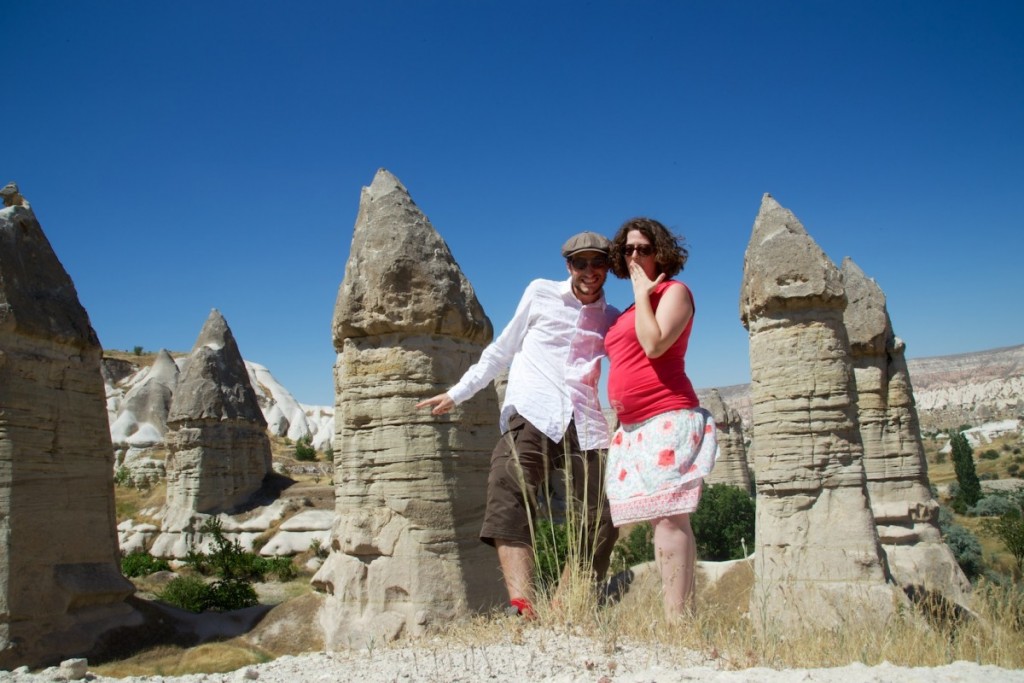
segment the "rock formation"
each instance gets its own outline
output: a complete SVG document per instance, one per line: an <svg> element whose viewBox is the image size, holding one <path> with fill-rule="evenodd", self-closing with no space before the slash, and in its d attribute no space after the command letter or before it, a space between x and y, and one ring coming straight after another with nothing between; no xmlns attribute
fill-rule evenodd
<svg viewBox="0 0 1024 683"><path fill-rule="evenodd" d="M716 422L718 433L719 455L711 474L705 478L706 484L724 483L737 487L753 495L742 422L739 414L725 403L717 389L712 389L706 392L701 392L700 398L701 406L711 412Z"/></svg>
<svg viewBox="0 0 1024 683"><path fill-rule="evenodd" d="M337 521L332 534L332 552L314 579L314 585L332 594L320 615L328 647L338 648L425 631L473 610L494 605L503 592L495 554L477 539L484 508L489 455L497 435L498 407L492 392L483 392L442 419L414 409L415 402L448 389L476 359L494 332L471 286L455 262L448 247L394 175L380 169L369 187L363 188L346 271L338 293L333 323L336 398L334 447Z"/></svg>
<svg viewBox="0 0 1024 683"><path fill-rule="evenodd" d="M115 450L115 467L124 467L128 473L128 482L138 485L155 483L165 475L165 466L163 461L166 456L164 438L167 431L167 419L179 374L178 366L166 350L160 350L152 366L146 369L143 376L125 395L119 406L117 417L110 427L111 437Z"/></svg>
<svg viewBox="0 0 1024 683"><path fill-rule="evenodd" d="M750 337L755 470L757 496L756 581L750 604L756 623L794 629L838 626L851 610L884 618L892 613L899 595L889 582L867 497L848 340L842 318L847 301L839 271L817 246L794 215L765 194L745 255L740 314Z"/></svg>
<svg viewBox="0 0 1024 683"><path fill-rule="evenodd" d="M209 316L179 376L167 418L167 500L163 525L164 531L178 531L190 527L193 513L215 513L229 510L243 503L258 490L272 466L270 443L266 432L267 424L260 409L243 360L233 336L224 318L215 308Z"/></svg>
<svg viewBox="0 0 1024 683"><path fill-rule="evenodd" d="M112 456L100 369L101 347L72 282L53 251L28 203L12 183L1 192L6 208L0 209L0 668L9 669L22 665L37 666L87 652L112 628L140 623L142 618L124 602L134 589L120 572L115 526Z"/></svg>
<svg viewBox="0 0 1024 683"><path fill-rule="evenodd" d="M941 595L963 606L969 584L941 535L938 525L938 506L929 489L926 463L902 340L894 335L884 293L850 258L843 261L841 274L849 302L843 316L850 344L856 385L860 433L864 451L864 466L871 508L892 577L911 595Z"/></svg>

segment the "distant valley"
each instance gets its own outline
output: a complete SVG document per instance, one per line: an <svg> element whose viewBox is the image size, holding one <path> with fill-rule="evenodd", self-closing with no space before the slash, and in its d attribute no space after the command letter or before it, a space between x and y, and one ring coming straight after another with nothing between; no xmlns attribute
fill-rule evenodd
<svg viewBox="0 0 1024 683"><path fill-rule="evenodd" d="M1015 346L961 354L907 360L922 431L933 431L967 424L972 426L995 420L1021 417L1024 413L1024 344ZM739 412L745 425L751 424L751 400L749 383L717 388L723 400ZM698 393L705 393L711 389L702 389Z"/></svg>

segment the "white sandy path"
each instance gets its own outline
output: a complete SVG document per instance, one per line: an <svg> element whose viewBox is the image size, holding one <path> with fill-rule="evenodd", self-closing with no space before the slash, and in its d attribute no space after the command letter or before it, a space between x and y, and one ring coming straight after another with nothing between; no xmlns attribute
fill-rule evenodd
<svg viewBox="0 0 1024 683"><path fill-rule="evenodd" d="M206 674L170 677L90 678L98 683L132 682L235 683L251 680L274 683L360 681L386 683L397 681L489 681L523 683L534 681L570 682L579 681L618 683L705 681L724 682L757 681L771 683L794 683L812 680L821 683L855 683L970 682L1001 683L1024 682L1024 671L960 662L933 668L906 668L885 664L869 667L858 663L838 668L773 670L765 668L721 670L725 662L708 660L697 653L676 651L670 656L658 649L619 642L609 653L602 642L542 629L528 629L508 635L508 641L484 646L459 644L440 638L409 646L336 653L317 653L282 657L271 662L224 674ZM0 672L0 683L39 683L61 679L58 667L32 674L23 671Z"/></svg>

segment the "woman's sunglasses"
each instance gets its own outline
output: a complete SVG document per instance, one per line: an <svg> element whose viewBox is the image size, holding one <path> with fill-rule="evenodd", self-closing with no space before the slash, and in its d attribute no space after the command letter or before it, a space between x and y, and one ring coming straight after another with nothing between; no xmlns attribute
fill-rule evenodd
<svg viewBox="0 0 1024 683"><path fill-rule="evenodd" d="M654 247L649 244L636 245L628 244L623 247L623 252L626 257L632 256L635 251L640 256L651 256L654 252Z"/></svg>

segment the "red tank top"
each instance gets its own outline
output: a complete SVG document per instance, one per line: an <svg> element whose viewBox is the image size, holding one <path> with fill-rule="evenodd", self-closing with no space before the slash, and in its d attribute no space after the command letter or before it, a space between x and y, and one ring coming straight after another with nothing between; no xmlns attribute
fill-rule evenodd
<svg viewBox="0 0 1024 683"><path fill-rule="evenodd" d="M608 392L610 402L621 423L634 424L667 411L699 407L699 400L685 371L685 355L693 322L692 317L675 343L658 358L648 358L637 338L635 326L636 307L630 306L609 329L605 339L605 345L610 364ZM656 311L663 293L670 286L687 286L675 280L666 280L657 286L651 296L652 308ZM692 294L686 287L686 292L693 304Z"/></svg>

